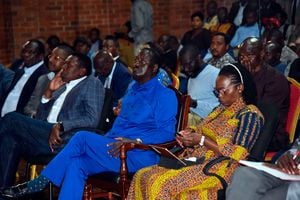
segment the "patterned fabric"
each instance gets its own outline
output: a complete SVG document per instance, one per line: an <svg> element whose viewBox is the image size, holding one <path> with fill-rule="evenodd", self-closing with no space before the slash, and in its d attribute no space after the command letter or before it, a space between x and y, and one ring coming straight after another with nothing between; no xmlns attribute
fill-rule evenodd
<svg viewBox="0 0 300 200"><path fill-rule="evenodd" d="M208 149L204 146L195 146L195 147L186 148L180 157L183 158L194 156L199 158L205 155L205 161L203 164L186 167L177 170L160 167L156 165L151 167L144 168L136 173L130 187L128 196L128 200L137 199L157 200L160 199L217 199L217 190L221 188L220 182L214 177L209 177L203 174L202 170L206 163L218 156L214 152ZM257 138L260 130L263 125L263 117L259 110L254 105L245 105L242 100L239 100L228 108L218 107L205 119L201 123L198 127L196 133L200 133L212 139L218 144L220 152L224 155L230 157L235 160L245 159ZM229 181L234 169L238 166L238 162L233 162L228 168L229 161L224 161L212 167L211 171L216 173L224 177L226 181Z"/></svg>
<svg viewBox="0 0 300 200"><path fill-rule="evenodd" d="M213 58L207 62L209 63L207 64L211 64L213 66L221 69L222 68L227 64L230 63L234 63L236 62L234 58L228 53L224 54L221 58L217 59L218 58Z"/></svg>
<svg viewBox="0 0 300 200"><path fill-rule="evenodd" d="M226 34L230 33L230 31L233 27L233 24L232 24L228 22L229 23L218 24L216 25L211 27L210 31L213 32L220 32Z"/></svg>

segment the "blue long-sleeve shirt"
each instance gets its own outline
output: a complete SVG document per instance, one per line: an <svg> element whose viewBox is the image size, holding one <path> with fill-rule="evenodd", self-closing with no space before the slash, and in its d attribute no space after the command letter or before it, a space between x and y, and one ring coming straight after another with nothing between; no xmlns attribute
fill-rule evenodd
<svg viewBox="0 0 300 200"><path fill-rule="evenodd" d="M116 119L112 128L105 136L112 138L121 137L132 139L140 138L144 144L154 144L161 143L173 140L175 135L175 130L177 107L177 99L173 91L161 85L156 77L151 80L143 84L140 84L136 82L131 86L122 101L122 106L120 114Z"/></svg>
<svg viewBox="0 0 300 200"><path fill-rule="evenodd" d="M231 48L232 47L235 47L241 44L246 38L251 37L258 37L260 36L258 23L256 23L252 26L242 26L238 28L235 34L230 43ZM260 31L262 32L265 30L263 29Z"/></svg>

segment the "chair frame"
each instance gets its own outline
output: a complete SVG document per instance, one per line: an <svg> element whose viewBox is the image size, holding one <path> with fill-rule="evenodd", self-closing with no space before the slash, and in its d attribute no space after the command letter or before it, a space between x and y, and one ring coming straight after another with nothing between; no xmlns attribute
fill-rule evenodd
<svg viewBox="0 0 300 200"><path fill-rule="evenodd" d="M109 181L98 178L93 176L89 177L85 186L83 197L84 200L91 200L95 198L104 197L108 199L112 199L115 197L125 200L127 196L130 186L130 182L127 164L126 160L127 156L127 152L133 149L153 150L149 145L133 143L124 143L120 149L120 160L121 162L118 182ZM187 127L188 121L188 116L191 99L189 95L183 95L178 92L178 90L171 86L169 88L175 91L178 100L179 108L177 115L177 125L176 132L177 132ZM177 143L174 139L174 141L156 145L162 147L171 148L177 145ZM93 190L93 186L98 185L103 191L95 192Z"/></svg>
<svg viewBox="0 0 300 200"><path fill-rule="evenodd" d="M295 134L298 121L300 113L300 97L298 97L296 105L295 113L291 113L293 114L293 118L292 118L290 123L288 124L287 122L285 129L288 134L289 140L289 144L291 144L294 142L295 138ZM300 89L300 83L298 83L295 79L288 77L287 77L289 84L295 86L299 91ZM272 161L277 152L267 152L266 156L265 157L265 161L270 162ZM288 113L289 116L290 112L291 107L290 107ZM291 95L290 93L290 97L291 99ZM289 117L290 116L286 117L289 118ZM290 87L291 89L291 86Z"/></svg>

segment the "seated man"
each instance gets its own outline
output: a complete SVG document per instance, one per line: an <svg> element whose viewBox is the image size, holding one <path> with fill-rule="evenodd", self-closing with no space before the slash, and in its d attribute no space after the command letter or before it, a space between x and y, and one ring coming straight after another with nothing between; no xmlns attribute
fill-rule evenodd
<svg viewBox="0 0 300 200"><path fill-rule="evenodd" d="M59 199L81 199L83 192L85 181L89 175L107 171L119 172L120 168L119 149L123 142L134 142L148 144L156 144L174 140L175 136L175 129L177 106L177 100L174 92L160 84L156 77L158 71L159 61L159 56L150 48L141 49L141 53L137 56L133 72L134 83L123 99L121 111L114 123L112 129L104 136L99 135L86 131L82 131L76 134L62 151L51 161L38 178L30 182L14 187L2 190L2 196L11 197L19 197L26 194L42 190L51 181L57 186L61 187ZM153 151L134 150L127 153L128 168L130 172L134 172L146 166L157 164L159 160L159 155Z"/></svg>
<svg viewBox="0 0 300 200"><path fill-rule="evenodd" d="M265 51L264 59L266 62L268 64L273 67L277 70L282 74L284 75L285 70L287 66L288 65L280 61L281 53L282 49L280 45L274 42L270 41L266 44L264 51Z"/></svg>
<svg viewBox="0 0 300 200"><path fill-rule="evenodd" d="M128 68L127 64L120 58L119 52L119 48L120 48L118 40L113 36L111 35L107 35L109 36L106 36L103 42L103 50L104 50L110 53L113 58L113 60L117 62L122 64L123 65L127 68Z"/></svg>
<svg viewBox="0 0 300 200"><path fill-rule="evenodd" d="M0 96L2 96L6 93L9 88L14 76L14 72L12 70L8 69L4 66L1 63L0 66Z"/></svg>
<svg viewBox="0 0 300 200"><path fill-rule="evenodd" d="M176 74L177 74L177 52L176 50L172 48L172 38L175 37L175 36L164 34L160 36L157 43L162 50L162 67L171 74L171 73ZM177 41L177 38L176 39Z"/></svg>
<svg viewBox="0 0 300 200"><path fill-rule="evenodd" d="M259 24L258 26L257 20L258 22L257 15L258 17L257 12L255 9L253 9L247 8L249 9L245 9L244 13L245 23L237 29L230 43L230 46L234 48L238 47L246 38L251 37L259 37L260 35ZM262 30L261 30L262 32L264 31Z"/></svg>
<svg viewBox="0 0 300 200"><path fill-rule="evenodd" d="M0 95L0 101L1 117L10 112L16 111L23 114L24 112L24 108L27 104L30 98L35 87L39 77L44 74L48 72L43 60L45 51L44 45L38 40L33 39L28 41L23 45L21 54L22 60L22 64L16 72L13 80L8 91L4 96Z"/></svg>
<svg viewBox="0 0 300 200"><path fill-rule="evenodd" d="M38 81L29 101L24 109L24 113L29 116L34 117L35 117L41 98L49 83L54 77L62 68L65 63L66 58L73 52L72 48L68 46L63 44L64 45L59 45L52 50L48 56L48 68L50 72L39 77Z"/></svg>
<svg viewBox="0 0 300 200"><path fill-rule="evenodd" d="M248 167L239 167L235 172L232 178L232 181L227 190L226 195L226 200L234 200L238 199L249 200L259 199L268 200L283 200L281 199L293 200L300 199L300 181L288 181L279 179L274 176L262 171ZM276 165L279 168L283 171L289 174L299 175L300 159L299 155L300 145L299 137L295 142L292 148L284 154L277 160Z"/></svg>
<svg viewBox="0 0 300 200"><path fill-rule="evenodd" d="M68 57L63 68L52 80L45 91L35 119L13 112L6 115L0 122L0 188L14 184L14 177L16 173L20 158L33 156L41 154L49 154L56 153L61 150L68 141L74 134L70 130L81 127L96 127L100 119L104 96L104 90L101 82L94 77L90 76L91 72L91 63L89 58L82 54L74 53ZM65 130L66 132L62 135Z"/></svg>
<svg viewBox="0 0 300 200"><path fill-rule="evenodd" d="M198 124L201 119L206 117L219 103L218 99L213 93L215 85L216 79L220 70L217 68L209 64L205 64L201 58L199 49L193 45L185 45L180 52L179 59L183 70L185 74L189 77L187 87L187 92L191 97L191 110L189 118L189 124L194 125Z"/></svg>
<svg viewBox="0 0 300 200"><path fill-rule="evenodd" d="M278 151L282 149L287 147L288 141L288 136L285 130L286 123L289 106L289 85L287 80L284 75L280 74L277 70L265 63L262 58L264 53L263 48L262 42L257 38L248 38L242 43L239 54L239 59L242 64L252 73L254 80L256 84L257 94L257 99L262 102L271 103L276 106L279 110L279 121L274 135L269 146L268 150L273 151Z"/></svg>
<svg viewBox="0 0 300 200"><path fill-rule="evenodd" d="M122 63L115 61L109 53L105 51L99 51L94 58L94 66L99 78L102 82L106 91L106 99L105 106L109 106L105 112L106 116L101 116L105 118L105 122L101 122L100 126L101 130L106 131L110 129L112 125L115 118L113 114L113 107L117 106L118 102L125 94L127 90L128 86L132 79L131 75L127 67L125 67ZM104 41L104 47L105 45L105 39Z"/></svg>
<svg viewBox="0 0 300 200"><path fill-rule="evenodd" d="M212 37L212 41L210 46L210 50L212 57L212 58L208 60L208 64L218 68L222 68L225 65L229 63L234 63L236 62L232 56L228 53L230 39L229 38L226 34L222 33L215 33Z"/></svg>

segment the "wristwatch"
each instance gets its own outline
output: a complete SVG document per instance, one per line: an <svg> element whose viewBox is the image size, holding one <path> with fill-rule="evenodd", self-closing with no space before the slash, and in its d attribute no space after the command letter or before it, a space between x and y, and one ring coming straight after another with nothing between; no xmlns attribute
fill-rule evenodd
<svg viewBox="0 0 300 200"><path fill-rule="evenodd" d="M136 141L136 143L141 144L142 142L143 141L139 138L137 138Z"/></svg>

